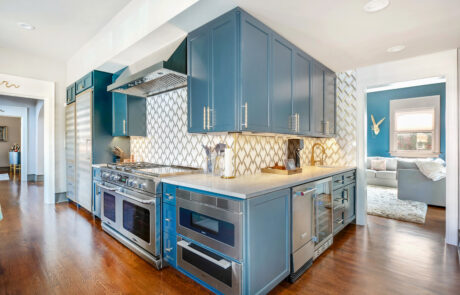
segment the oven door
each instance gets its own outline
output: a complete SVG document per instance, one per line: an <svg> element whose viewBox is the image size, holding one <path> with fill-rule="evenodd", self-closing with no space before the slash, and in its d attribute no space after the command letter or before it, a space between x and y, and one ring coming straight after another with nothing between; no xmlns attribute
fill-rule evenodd
<svg viewBox="0 0 460 295"><path fill-rule="evenodd" d="M241 236L242 214L207 205L205 203L188 200L183 199L179 197L179 193L177 193L177 227L177 232L182 235L205 245L237 260L242 260L242 255ZM205 195L194 195L199 197Z"/></svg>
<svg viewBox="0 0 460 295"><path fill-rule="evenodd" d="M177 266L224 294L241 294L241 279L242 269L241 264L234 262L201 247L195 244L182 239L181 237L178 237L177 246Z"/></svg>
<svg viewBox="0 0 460 295"><path fill-rule="evenodd" d="M159 199L139 193L130 191L125 191L123 192L117 192L119 199L119 205L121 213L121 218L119 230L121 234L157 257L160 253L160 223L158 219L160 218L160 211L161 205Z"/></svg>
<svg viewBox="0 0 460 295"><path fill-rule="evenodd" d="M107 183L102 184L97 182L95 188L100 190L101 200L101 221L109 226L114 229L118 231L120 230L121 212L119 207L119 203L116 191L117 191L117 188Z"/></svg>

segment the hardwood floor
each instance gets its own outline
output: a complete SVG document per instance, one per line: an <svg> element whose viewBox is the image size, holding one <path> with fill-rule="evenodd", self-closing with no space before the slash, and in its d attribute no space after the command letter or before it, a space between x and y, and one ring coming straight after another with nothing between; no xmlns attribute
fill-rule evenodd
<svg viewBox="0 0 460 295"><path fill-rule="evenodd" d="M98 220L93 219L89 213L70 204L43 205L43 187L41 183L22 184L17 181L0 181L0 202L5 219L0 222L0 294L210 294L207 290L172 268L158 271L102 231ZM311 268L294 284L283 282L270 293L275 294L460 294L460 267L456 247L444 245L444 209L429 207L426 225L420 225L370 216L368 227L351 225L336 237L333 246L317 260Z"/></svg>

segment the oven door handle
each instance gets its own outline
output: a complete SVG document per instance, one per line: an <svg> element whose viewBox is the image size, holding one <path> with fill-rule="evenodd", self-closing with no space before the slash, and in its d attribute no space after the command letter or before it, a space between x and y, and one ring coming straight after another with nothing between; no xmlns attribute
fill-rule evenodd
<svg viewBox="0 0 460 295"><path fill-rule="evenodd" d="M224 259L219 260L219 261L189 246L191 244L183 240L177 242L177 245L201 257L215 264L224 269L228 269L231 265L231 262L228 261Z"/></svg>
<svg viewBox="0 0 460 295"><path fill-rule="evenodd" d="M99 183L96 183L96 185L103 189L111 191L116 191L116 188L111 188L103 185Z"/></svg>
<svg viewBox="0 0 460 295"><path fill-rule="evenodd" d="M117 191L116 193L128 199L134 200L140 203L145 204L152 204L156 202L156 200L154 199L150 200L140 199L130 195Z"/></svg>

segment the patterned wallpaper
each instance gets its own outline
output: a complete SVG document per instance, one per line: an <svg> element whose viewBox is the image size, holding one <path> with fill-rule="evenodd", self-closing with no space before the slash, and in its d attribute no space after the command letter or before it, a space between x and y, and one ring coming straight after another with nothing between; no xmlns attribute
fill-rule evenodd
<svg viewBox="0 0 460 295"><path fill-rule="evenodd" d="M131 137L131 152L135 154L136 159L160 164L189 166L203 168L205 161L205 155L202 145L213 146L222 142L235 149L237 175L253 174L259 172L261 168L274 165L276 161L282 164L287 152L287 136L280 135L212 134L187 134L187 95L186 88L147 98L147 137ZM312 144L320 142L326 147L326 154L325 165L356 165L356 77L354 72L338 73L337 84L337 137L332 139L324 139L303 137L305 146L301 153L301 165L308 165L311 153ZM319 149L315 149L318 154Z"/></svg>

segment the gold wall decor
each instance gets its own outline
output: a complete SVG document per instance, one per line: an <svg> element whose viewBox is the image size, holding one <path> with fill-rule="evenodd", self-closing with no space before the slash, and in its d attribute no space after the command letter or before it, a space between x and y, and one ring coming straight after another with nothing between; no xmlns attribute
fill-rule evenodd
<svg viewBox="0 0 460 295"><path fill-rule="evenodd" d="M18 88L21 86L19 85L17 85L13 83L10 84L8 81L4 80L1 83L0 81L0 86L4 85L5 87L9 88L13 87Z"/></svg>
<svg viewBox="0 0 460 295"><path fill-rule="evenodd" d="M375 135L378 135L380 131L380 127L379 127L385 119L385 117L384 117L377 123L376 123L373 115L371 113L371 118L373 126L371 128L372 132L373 131Z"/></svg>

